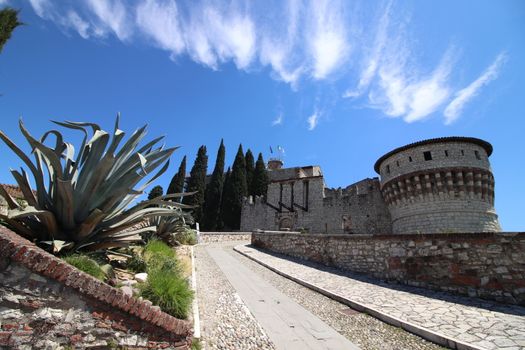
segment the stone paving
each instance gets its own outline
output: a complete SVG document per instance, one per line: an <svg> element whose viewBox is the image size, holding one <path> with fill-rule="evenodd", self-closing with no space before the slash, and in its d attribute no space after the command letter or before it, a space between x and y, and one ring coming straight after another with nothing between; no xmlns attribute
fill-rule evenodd
<svg viewBox="0 0 525 350"><path fill-rule="evenodd" d="M512 350L525 349L525 307L499 304L479 299L462 297L440 292L435 292L412 287L384 283L357 275L348 273L277 254L271 254L255 249L245 243L236 247L238 251L286 275L294 277L375 310L443 336L472 346L471 348Z"/></svg>

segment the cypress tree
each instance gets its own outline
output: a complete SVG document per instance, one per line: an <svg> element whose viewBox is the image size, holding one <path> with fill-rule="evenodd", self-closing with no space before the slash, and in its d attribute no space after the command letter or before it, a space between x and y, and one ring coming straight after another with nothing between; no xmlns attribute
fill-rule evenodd
<svg viewBox="0 0 525 350"><path fill-rule="evenodd" d="M221 204L219 213L219 217L217 225L217 229L221 230L225 228L225 221L224 216L227 211L225 208L225 193L228 191L231 174L231 169L229 166L224 177L223 192L222 190L221 200Z"/></svg>
<svg viewBox="0 0 525 350"><path fill-rule="evenodd" d="M248 149L245 156L246 168L246 179L248 192L247 195L252 195L252 190L251 192L254 172L254 158L252 153L250 149Z"/></svg>
<svg viewBox="0 0 525 350"><path fill-rule="evenodd" d="M253 196L266 196L269 180L268 175L263 158L261 153L259 153L258 158L255 165L254 176L253 176L251 192Z"/></svg>
<svg viewBox="0 0 525 350"><path fill-rule="evenodd" d="M18 11L13 9L9 7L0 10L0 52L1 52L5 44L10 38L12 33L15 28L22 24L22 23L18 21Z"/></svg>
<svg viewBox="0 0 525 350"><path fill-rule="evenodd" d="M206 178L208 157L206 153L206 148L203 144L199 149L193 166L190 172L190 176L187 183L187 192L196 192L194 195L183 197L183 203L194 206L193 215L195 222L199 222L202 220L205 189L206 185Z"/></svg>
<svg viewBox="0 0 525 350"><path fill-rule="evenodd" d="M219 218L219 213L221 205L221 200L223 188L224 176L225 148L222 139L218 151L215 165L210 182L206 187L204 208L203 229L205 230L212 231L217 229L217 225Z"/></svg>
<svg viewBox="0 0 525 350"><path fill-rule="evenodd" d="M159 185L157 185L152 188L148 195L148 200L153 199L155 198L163 195L163 188Z"/></svg>
<svg viewBox="0 0 525 350"><path fill-rule="evenodd" d="M240 220L243 197L247 196L246 173L246 165L242 145L240 145L232 167L231 174L229 178L228 185L225 189L224 196L223 208L225 211L223 216L224 222L224 226L227 228L236 230L240 228Z"/></svg>
<svg viewBox="0 0 525 350"><path fill-rule="evenodd" d="M180 164L178 171L173 177L169 185L167 190L167 194L182 193L183 193L184 189L185 180L186 174L186 156L184 156ZM174 200L178 200L176 199L171 199Z"/></svg>

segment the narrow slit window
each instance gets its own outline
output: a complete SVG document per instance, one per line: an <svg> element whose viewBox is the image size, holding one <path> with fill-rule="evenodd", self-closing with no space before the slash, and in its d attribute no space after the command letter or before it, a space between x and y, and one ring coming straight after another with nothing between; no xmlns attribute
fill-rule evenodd
<svg viewBox="0 0 525 350"><path fill-rule="evenodd" d="M479 152L476 150L474 151L476 159L481 160L481 158Z"/></svg>
<svg viewBox="0 0 525 350"><path fill-rule="evenodd" d="M432 160L432 156L430 151L427 151L423 152L423 153L425 161L429 161Z"/></svg>
<svg viewBox="0 0 525 350"><path fill-rule="evenodd" d="M413 157L409 156L409 162L412 162L412 158Z"/></svg>
<svg viewBox="0 0 525 350"><path fill-rule="evenodd" d="M387 164L386 169L387 174L390 174L390 166L388 165Z"/></svg>
<svg viewBox="0 0 525 350"><path fill-rule="evenodd" d="M449 150L445 150L444 153L445 153L445 157L448 157L449 156L448 151Z"/></svg>
<svg viewBox="0 0 525 350"><path fill-rule="evenodd" d="M399 166L399 161L396 161L396 164L398 168Z"/></svg>
<svg viewBox="0 0 525 350"><path fill-rule="evenodd" d="M464 150L461 150L461 155L464 156Z"/></svg>

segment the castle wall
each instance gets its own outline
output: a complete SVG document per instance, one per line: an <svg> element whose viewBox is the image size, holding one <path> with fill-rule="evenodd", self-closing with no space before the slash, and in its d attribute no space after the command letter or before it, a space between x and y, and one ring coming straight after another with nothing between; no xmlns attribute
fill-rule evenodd
<svg viewBox="0 0 525 350"><path fill-rule="evenodd" d="M260 248L346 270L366 274L377 278L415 286L496 300L516 304L525 305L525 281L522 277L525 273L525 233L488 233L375 235L332 235L267 232L252 232L252 244Z"/></svg>
<svg viewBox="0 0 525 350"><path fill-rule="evenodd" d="M277 175L272 174L272 182L268 187L267 204L260 198L244 200L241 218L241 230L281 230L285 229L294 230L304 230L311 233L391 233L390 214L381 196L378 179L365 179L344 189L330 189L326 188L318 167L308 167L307 170L315 169L309 172L298 172L299 168L281 169Z"/></svg>

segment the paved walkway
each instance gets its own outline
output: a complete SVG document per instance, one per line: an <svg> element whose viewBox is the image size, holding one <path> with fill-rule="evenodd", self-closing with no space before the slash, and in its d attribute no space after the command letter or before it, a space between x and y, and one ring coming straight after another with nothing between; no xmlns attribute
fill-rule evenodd
<svg viewBox="0 0 525 350"><path fill-rule="evenodd" d="M235 250L268 267L277 272L336 297L341 301L346 300L349 304L359 308L365 308L372 314L392 323L397 323L404 328L444 344L448 341L448 347L464 349L502 349L506 350L525 349L525 308L517 306L504 305L473 298L469 298L415 288L382 283L350 274L345 275L341 271L275 254L269 254L246 245L238 245Z"/></svg>
<svg viewBox="0 0 525 350"><path fill-rule="evenodd" d="M277 349L289 350L300 349L309 349L358 350L356 346L325 323L271 285L246 267L240 264L235 258L224 251L221 247L213 246L206 246L206 250L226 276L241 298L271 339Z"/></svg>

